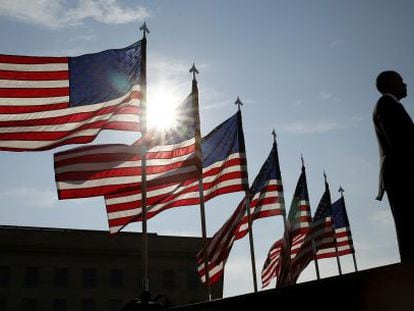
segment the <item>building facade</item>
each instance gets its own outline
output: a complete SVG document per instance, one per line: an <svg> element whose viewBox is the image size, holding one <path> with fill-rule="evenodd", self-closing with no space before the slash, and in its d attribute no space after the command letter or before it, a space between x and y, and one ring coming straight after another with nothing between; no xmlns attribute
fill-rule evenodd
<svg viewBox="0 0 414 311"><path fill-rule="evenodd" d="M0 226L0 311L12 310L33 311L67 311L71 310L84 311L118 311L127 303L133 299L138 298L142 290L143 271L142 266L143 255L141 251L142 239L141 233L129 232L112 235L105 231L95 231L49 228L20 227L12 226ZM173 306L203 301L207 300L207 292L198 275L195 254L202 248L202 239L193 237L163 236L148 233L149 281L151 297L155 300ZM222 298L223 285L221 283L212 287L212 298Z"/></svg>

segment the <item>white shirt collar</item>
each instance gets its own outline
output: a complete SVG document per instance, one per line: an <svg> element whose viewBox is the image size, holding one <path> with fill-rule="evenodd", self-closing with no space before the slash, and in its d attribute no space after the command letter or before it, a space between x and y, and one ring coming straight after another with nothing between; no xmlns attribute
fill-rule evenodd
<svg viewBox="0 0 414 311"><path fill-rule="evenodd" d="M389 96L393 98L396 102L400 102L396 96L392 94L388 93L384 93L383 96Z"/></svg>

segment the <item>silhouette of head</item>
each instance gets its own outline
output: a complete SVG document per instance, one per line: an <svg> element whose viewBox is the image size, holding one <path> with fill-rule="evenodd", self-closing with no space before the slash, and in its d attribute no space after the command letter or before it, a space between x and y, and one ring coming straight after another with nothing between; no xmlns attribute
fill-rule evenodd
<svg viewBox="0 0 414 311"><path fill-rule="evenodd" d="M407 86L398 72L394 71L384 71L379 74L376 80L376 86L378 90L381 94L391 94L395 96L399 99L405 98L407 95Z"/></svg>

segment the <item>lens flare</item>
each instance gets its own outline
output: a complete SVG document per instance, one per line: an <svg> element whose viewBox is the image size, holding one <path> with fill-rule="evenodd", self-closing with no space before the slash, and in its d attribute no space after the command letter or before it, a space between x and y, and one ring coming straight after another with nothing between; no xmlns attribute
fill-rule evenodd
<svg viewBox="0 0 414 311"><path fill-rule="evenodd" d="M176 108L180 101L179 95L177 93L174 89L169 87L165 84L159 84L148 90L147 109L147 123L148 129L154 129L160 131L164 131L174 127L177 125L177 117Z"/></svg>

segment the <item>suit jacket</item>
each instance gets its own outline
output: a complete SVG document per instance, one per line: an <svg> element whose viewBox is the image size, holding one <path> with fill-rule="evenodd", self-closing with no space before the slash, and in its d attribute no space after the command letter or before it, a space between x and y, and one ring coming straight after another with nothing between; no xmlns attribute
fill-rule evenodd
<svg viewBox="0 0 414 311"><path fill-rule="evenodd" d="M373 115L373 120L379 147L380 161L380 167L379 186L377 199L381 200L386 189L386 181L394 177L399 178L404 175L414 173L414 125L411 118L396 97L390 94L385 94L378 99ZM412 180L408 181L406 182L414 182Z"/></svg>

